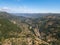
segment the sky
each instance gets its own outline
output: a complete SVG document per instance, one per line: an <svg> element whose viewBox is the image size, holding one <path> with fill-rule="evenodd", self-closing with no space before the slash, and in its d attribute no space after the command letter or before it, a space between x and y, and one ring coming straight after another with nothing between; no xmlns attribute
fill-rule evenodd
<svg viewBox="0 0 60 45"><path fill-rule="evenodd" d="M60 0L0 0L0 11L5 11L11 13L60 13Z"/></svg>

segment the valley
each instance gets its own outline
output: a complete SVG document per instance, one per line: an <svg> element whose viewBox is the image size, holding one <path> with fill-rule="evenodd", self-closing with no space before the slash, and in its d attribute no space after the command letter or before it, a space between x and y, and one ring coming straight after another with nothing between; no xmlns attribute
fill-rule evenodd
<svg viewBox="0 0 60 45"><path fill-rule="evenodd" d="M5 12L0 12L0 45L60 45L60 14L55 14L57 13L53 14L55 13L40 14L22 14L16 15L18 14L13 14ZM20 15L22 16L19 16ZM24 16L25 15L27 16Z"/></svg>

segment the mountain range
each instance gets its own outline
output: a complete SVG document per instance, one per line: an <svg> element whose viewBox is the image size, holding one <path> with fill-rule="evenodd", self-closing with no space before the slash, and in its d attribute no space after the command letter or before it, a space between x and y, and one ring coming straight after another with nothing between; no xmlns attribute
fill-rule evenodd
<svg viewBox="0 0 60 45"><path fill-rule="evenodd" d="M30 13L12 13L4 12L0 12L0 45L60 45L60 14L56 13L58 14L54 13L32 13L34 14Z"/></svg>

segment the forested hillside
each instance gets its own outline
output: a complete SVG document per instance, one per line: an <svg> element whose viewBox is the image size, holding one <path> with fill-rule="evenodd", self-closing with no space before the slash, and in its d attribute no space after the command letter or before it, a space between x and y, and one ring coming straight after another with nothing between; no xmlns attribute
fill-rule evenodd
<svg viewBox="0 0 60 45"><path fill-rule="evenodd" d="M5 12L0 12L0 45L60 45L60 14L48 14L45 16L40 17L36 18L29 18L21 16L16 16L12 14ZM33 14L32 13L32 15L33 15ZM40 15L41 15L41 14L40 13ZM37 16L38 16L38 15L37 14Z"/></svg>

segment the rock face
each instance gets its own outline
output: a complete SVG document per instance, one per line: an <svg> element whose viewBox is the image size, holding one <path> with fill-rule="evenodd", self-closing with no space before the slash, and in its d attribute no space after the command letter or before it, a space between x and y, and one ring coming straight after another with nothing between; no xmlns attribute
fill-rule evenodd
<svg viewBox="0 0 60 45"><path fill-rule="evenodd" d="M34 31L37 37L40 37L39 29L37 28L35 28Z"/></svg>
<svg viewBox="0 0 60 45"><path fill-rule="evenodd" d="M12 45L12 42L10 40L6 39L2 44L3 45Z"/></svg>
<svg viewBox="0 0 60 45"><path fill-rule="evenodd" d="M23 40L20 38L11 38L9 39L5 39L2 43L2 45L39 45L44 43L45 44L50 45L48 43L37 38L33 39L32 38L28 38Z"/></svg>

